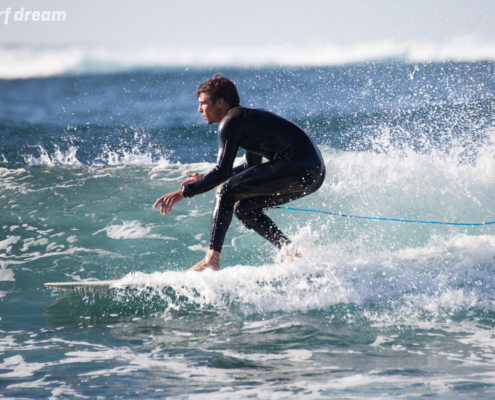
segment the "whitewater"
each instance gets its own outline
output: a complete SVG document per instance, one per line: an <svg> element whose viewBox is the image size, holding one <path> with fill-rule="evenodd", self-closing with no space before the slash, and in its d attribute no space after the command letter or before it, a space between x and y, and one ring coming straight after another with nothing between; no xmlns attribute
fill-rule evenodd
<svg viewBox="0 0 495 400"><path fill-rule="evenodd" d="M218 46L214 47L185 49L181 47L149 45L134 48L127 46L91 46L77 45L53 47L43 46L16 45L0 47L0 79L21 79L65 75L98 74L132 71L155 68L222 67L246 67L280 66L295 67L303 65L313 67L336 66L364 62L390 60L400 60L411 63L440 62L452 61L456 62L495 61L495 41L482 40L474 35L464 34L443 42L400 41L390 40L373 41L346 45L322 45L315 44L302 47L287 44L275 46Z"/></svg>
<svg viewBox="0 0 495 400"><path fill-rule="evenodd" d="M400 56L355 59L300 66L275 61L264 64L208 66L162 63L127 64L78 62L55 68L51 51L68 61L71 49L40 49L21 54L21 49L1 49L12 58L0 58L0 229L0 396L7 398L135 398L298 399L302 398L383 399L433 397L440 399L495 399L495 226L438 225L344 218L339 214L383 218L464 223L495 222L495 77L492 58L439 59L432 63ZM206 172L214 167L218 143L216 125L206 126L197 110L196 85L219 71L237 83L243 105L271 110L298 124L313 137L323 154L328 174L322 189L287 206L329 212L335 215L280 209L266 211L302 252L303 258L288 266L278 250L234 220L223 248L221 272L183 273L204 256L207 247L213 192L177 203L171 214L164 217L151 207L159 196L177 189L188 172ZM43 282L121 279L111 290L66 292L44 288ZM36 61L28 72L12 72L21 57L47 57L51 66L45 70Z"/></svg>

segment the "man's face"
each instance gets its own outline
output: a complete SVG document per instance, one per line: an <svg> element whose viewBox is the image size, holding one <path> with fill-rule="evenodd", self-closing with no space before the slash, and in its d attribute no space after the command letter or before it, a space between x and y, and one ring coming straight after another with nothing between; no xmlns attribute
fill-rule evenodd
<svg viewBox="0 0 495 400"><path fill-rule="evenodd" d="M219 101L216 101L214 105L208 94L202 92L198 98L199 106L198 110L202 115L205 121L209 125L215 123L220 122L222 118L222 113Z"/></svg>

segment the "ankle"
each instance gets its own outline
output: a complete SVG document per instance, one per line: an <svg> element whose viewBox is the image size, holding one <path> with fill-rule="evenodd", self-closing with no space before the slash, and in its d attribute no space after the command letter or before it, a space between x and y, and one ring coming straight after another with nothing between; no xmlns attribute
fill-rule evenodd
<svg viewBox="0 0 495 400"><path fill-rule="evenodd" d="M205 255L204 262L208 265L219 265L220 263L220 252L215 251L210 249L209 251L208 249L206 256Z"/></svg>

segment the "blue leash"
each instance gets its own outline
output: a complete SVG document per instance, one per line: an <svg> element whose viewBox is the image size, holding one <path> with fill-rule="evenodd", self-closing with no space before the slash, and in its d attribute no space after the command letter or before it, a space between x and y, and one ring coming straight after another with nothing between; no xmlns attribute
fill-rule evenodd
<svg viewBox="0 0 495 400"><path fill-rule="evenodd" d="M402 219L398 219L382 218L374 217L352 216L343 214L339 214L317 210L305 209L294 208L288 207L274 207L274 208L291 210L300 211L320 213L348 218L352 218L372 220L388 221L403 222L412 223L435 224L449 225L464 226L482 226L486 225L495 224L495 221L491 222L481 223L452 223L446 222L426 221L406 220Z"/></svg>

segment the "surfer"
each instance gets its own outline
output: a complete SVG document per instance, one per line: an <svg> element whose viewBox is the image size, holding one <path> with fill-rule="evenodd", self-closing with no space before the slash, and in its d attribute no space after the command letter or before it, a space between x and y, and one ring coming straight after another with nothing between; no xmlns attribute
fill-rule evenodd
<svg viewBox="0 0 495 400"><path fill-rule="evenodd" d="M318 190L323 183L325 175L324 161L319 150L313 141L301 128L289 121L268 111L240 106L240 100L235 84L220 74L216 74L199 86L196 92L199 104L199 111L208 125L218 123L219 148L216 167L207 174L186 173L187 178L182 184L182 188L159 198L155 203L153 208L160 206L160 213L164 215L171 212L173 205L188 197L192 197L217 187L211 221L209 248L204 259L188 270L201 271L207 268L220 270L220 256L225 236L234 213L246 227L254 230L279 248L286 247L286 255L289 261L301 255L291 246L291 242L264 212L268 208L280 205L300 198ZM232 167L239 148L245 149L245 162L241 165ZM262 163L262 157L268 161Z"/></svg>

